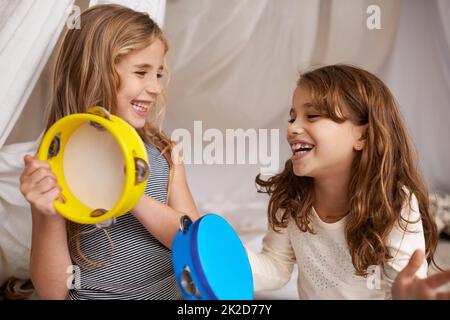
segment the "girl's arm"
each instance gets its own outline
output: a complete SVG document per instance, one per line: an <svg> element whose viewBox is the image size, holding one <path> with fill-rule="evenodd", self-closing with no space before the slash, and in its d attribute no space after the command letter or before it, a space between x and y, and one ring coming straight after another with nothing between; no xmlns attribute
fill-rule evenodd
<svg viewBox="0 0 450 320"><path fill-rule="evenodd" d="M72 264L68 248L66 228L66 222L64 218L59 215L46 215L40 212L35 208L32 207L32 240L30 262L30 271L33 284L38 294L41 299L65 299L68 292L71 274L67 273L68 267Z"/></svg>
<svg viewBox="0 0 450 320"><path fill-rule="evenodd" d="M61 190L57 183L56 177L51 170L50 166L47 162L38 160L28 155L24 157L25 167L20 179L20 189L26 200L30 203L32 215L32 238L30 262L30 271L33 284L36 289L39 296L43 299L64 299L68 291L68 280L71 275L65 272L72 263L71 262L67 241L66 226L66 220L56 213L53 203L59 197Z"/></svg>
<svg viewBox="0 0 450 320"><path fill-rule="evenodd" d="M296 260L293 248L292 249L291 241L286 228L280 230L280 232L276 232L269 227L269 228L263 240L263 248L261 253L257 254L253 252L246 247L246 251L249 259L253 275L254 291L273 290L283 287L290 279L293 270L293 266Z"/></svg>
<svg viewBox="0 0 450 320"><path fill-rule="evenodd" d="M142 196L137 205L130 211L146 228L152 235L168 248L171 249L173 239L179 228L180 218L184 215L189 215L194 222L199 216L196 206L188 186L183 163L174 164L172 181L170 185L168 206L146 195Z"/></svg>

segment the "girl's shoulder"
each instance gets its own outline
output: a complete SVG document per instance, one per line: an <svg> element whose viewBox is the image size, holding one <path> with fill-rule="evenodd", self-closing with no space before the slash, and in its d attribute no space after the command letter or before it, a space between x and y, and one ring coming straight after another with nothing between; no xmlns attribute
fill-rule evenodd
<svg viewBox="0 0 450 320"><path fill-rule="evenodd" d="M168 160L167 158L173 157L173 150L176 150L176 146L174 142L170 141L170 145L168 147L167 145L159 146L157 142L153 143L149 141L144 141L144 144L147 150L147 152L153 156L160 156L165 159Z"/></svg>
<svg viewBox="0 0 450 320"><path fill-rule="evenodd" d="M151 143L148 142L144 142L145 147L149 156L154 155L160 155L161 153L160 149L156 146Z"/></svg>

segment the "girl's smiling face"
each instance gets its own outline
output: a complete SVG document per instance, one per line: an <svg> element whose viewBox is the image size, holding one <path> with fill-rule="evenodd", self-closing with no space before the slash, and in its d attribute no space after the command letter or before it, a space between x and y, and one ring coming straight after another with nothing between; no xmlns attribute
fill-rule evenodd
<svg viewBox="0 0 450 320"><path fill-rule="evenodd" d="M357 126L348 120L338 123L322 115L313 107L310 90L305 85L301 85L296 88L293 97L293 107L290 111L290 124L287 131L287 139L291 147L293 154L292 159L293 169L295 176L306 176L314 178L322 178L337 177L343 174L350 174L352 162L355 156L355 149L360 149L363 145L360 139L363 132L364 126Z"/></svg>
<svg viewBox="0 0 450 320"><path fill-rule="evenodd" d="M116 114L136 129L143 128L149 111L162 91L162 85L160 79L162 76L165 52L165 47L161 39L157 39L145 48L133 51L121 57L116 66L120 79L120 87L117 92L117 109Z"/></svg>

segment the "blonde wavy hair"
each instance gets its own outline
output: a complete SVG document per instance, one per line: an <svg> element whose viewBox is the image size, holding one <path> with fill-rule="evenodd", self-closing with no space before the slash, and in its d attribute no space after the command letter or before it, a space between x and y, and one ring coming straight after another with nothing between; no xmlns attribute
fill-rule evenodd
<svg viewBox="0 0 450 320"><path fill-rule="evenodd" d="M385 84L373 74L359 68L347 65L330 65L313 70L300 75L297 86L304 86L310 90L313 104L321 115L339 123L349 120L356 125L367 125L366 146L362 151L357 153L352 164L351 179L348 186L349 202L349 211L345 231L346 239L354 267L357 275L366 276L368 267L372 265L382 265L392 257L387 243L387 238L397 222L401 225L405 232L408 221L401 216L402 207L411 200L412 194L417 198L425 235L427 261L435 264L433 258L437 243L437 229L429 208L428 194L417 164L416 156L394 97ZM258 192L270 194L268 213L270 226L275 230L286 227L290 218L294 219L300 231L314 233L310 223L310 214L314 199L314 178L296 176L293 171L292 162L288 160L283 171L267 180L263 180L259 174L256 178ZM284 211L282 215L276 214L279 209ZM409 195L405 191L404 186L408 189Z"/></svg>
<svg viewBox="0 0 450 320"><path fill-rule="evenodd" d="M53 77L53 93L47 120L47 129L58 120L70 114L85 112L90 106L102 106L115 115L117 107L117 91L120 86L120 79L116 67L120 58L133 51L145 48L158 39L163 42L166 54L169 48L168 43L159 26L145 13L137 12L123 6L110 4L93 6L85 11L80 15L81 29L69 29L64 36L58 54ZM165 113L165 97L164 90L150 110L149 115L143 128L137 130L142 140L157 147L167 160L171 169L173 165L171 154L174 145L161 129ZM76 254L70 254L75 262L86 267L98 266L97 263L87 258L80 249L80 225L68 221L68 240L75 239ZM173 171L170 169L169 180L169 186Z"/></svg>

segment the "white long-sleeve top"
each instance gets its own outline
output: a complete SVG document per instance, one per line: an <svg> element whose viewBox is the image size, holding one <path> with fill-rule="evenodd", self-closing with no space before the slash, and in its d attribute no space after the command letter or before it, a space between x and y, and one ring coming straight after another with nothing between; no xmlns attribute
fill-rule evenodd
<svg viewBox="0 0 450 320"><path fill-rule="evenodd" d="M246 248L252 270L255 291L279 289L289 281L295 263L298 267L297 289L300 299L391 299L391 286L397 274L405 267L413 253L417 249L425 250L425 240L416 197L411 198L411 210L408 205L403 207L402 214L404 218L414 222L407 225L408 232L404 232L397 223L391 232L387 242L393 258L385 264L385 270L380 266L374 266L369 268L370 273L367 277L357 276L351 258L345 238L345 231L346 217L335 223L324 223L313 208L311 216L311 223L315 234L300 231L294 220L290 219L287 227L282 229L280 233L274 231L269 227L263 241L263 248L261 253L257 254ZM417 276L423 278L427 273L427 262L425 261L418 271Z"/></svg>

